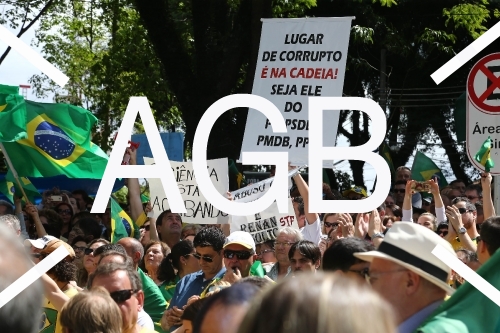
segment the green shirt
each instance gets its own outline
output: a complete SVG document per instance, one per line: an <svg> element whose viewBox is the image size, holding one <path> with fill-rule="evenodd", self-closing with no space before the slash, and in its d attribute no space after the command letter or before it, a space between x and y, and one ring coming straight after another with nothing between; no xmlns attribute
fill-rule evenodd
<svg viewBox="0 0 500 333"><path fill-rule="evenodd" d="M155 326L155 330L159 332L165 332L161 328L160 322L164 312L167 308L168 304L158 287L153 280L149 277L138 267L138 273L141 279L143 292L144 292L144 311L150 316L153 321Z"/></svg>
<svg viewBox="0 0 500 333"><path fill-rule="evenodd" d="M177 274L174 280L169 282L165 281L159 286L160 290L164 297L167 302L169 302L172 298L175 291L175 288L180 279L178 275Z"/></svg>

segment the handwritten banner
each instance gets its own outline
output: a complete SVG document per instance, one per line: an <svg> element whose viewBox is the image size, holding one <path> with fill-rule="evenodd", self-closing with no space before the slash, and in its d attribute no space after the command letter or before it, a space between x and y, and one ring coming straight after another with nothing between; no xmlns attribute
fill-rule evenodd
<svg viewBox="0 0 500 333"><path fill-rule="evenodd" d="M178 162L170 161L173 173L178 186L178 189L184 201L187 212L186 214L181 214L184 223L207 224L227 224L229 219L228 214L222 212L212 205L203 195L198 187L193 169L192 162ZM219 193L225 197L229 188L228 169L228 161L226 157L222 159L208 160L208 173L213 184ZM168 201L160 179L148 179L153 209L153 216L158 217L164 211L169 209ZM144 157L144 165L153 165L155 159Z"/></svg>

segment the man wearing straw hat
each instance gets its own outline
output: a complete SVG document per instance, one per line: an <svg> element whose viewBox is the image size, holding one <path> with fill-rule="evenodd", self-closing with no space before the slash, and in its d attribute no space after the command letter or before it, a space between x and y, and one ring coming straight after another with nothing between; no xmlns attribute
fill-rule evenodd
<svg viewBox="0 0 500 333"><path fill-rule="evenodd" d="M451 269L431 253L438 244L455 256L455 252L449 243L431 230L415 223L405 222L398 222L393 225L376 251L372 251L353 254L358 258L370 262L369 277L372 287L393 306L399 326L398 329L399 333L411 333L444 301L446 294L451 295L454 291L448 284Z"/></svg>

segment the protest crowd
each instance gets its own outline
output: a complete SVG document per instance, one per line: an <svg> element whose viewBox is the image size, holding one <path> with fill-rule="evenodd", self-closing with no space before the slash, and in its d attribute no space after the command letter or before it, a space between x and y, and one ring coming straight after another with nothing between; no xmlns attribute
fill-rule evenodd
<svg viewBox="0 0 500 333"><path fill-rule="evenodd" d="M68 255L0 309L0 332L7 332L260 332L367 332L412 332L438 332L421 325L432 319L436 312L453 302L452 294L465 288L466 281L431 253L438 245L474 270L487 266L498 268L496 251L500 245L500 218L495 215L492 198L491 175L484 172L478 181L468 185L457 179L444 188L439 188L437 177L423 183L412 181L410 168L398 167L393 188L384 203L371 212L355 214L333 213L316 214L308 211L309 189L300 172L292 175L294 185L290 192L298 228L288 227L280 228L275 239L257 244L250 232L229 229L229 224L201 225L186 223L180 215L167 210L156 218L150 217L151 203L142 203L139 179L127 179L128 204L120 208L139 229L139 234L117 236L114 213L109 205L104 214L90 214L93 199L83 191L46 191L39 206L15 197L15 206L6 201L0 202L1 291L7 287L36 264L40 263L62 246ZM359 186L337 194L325 184L324 195L327 199L362 200L367 197L366 189ZM475 325L475 311L466 311L456 318L466 325ZM128 148L129 164L136 164L135 149ZM471 288L458 302L472 302L468 297L475 292ZM416 186L426 186L428 193L415 191ZM59 194L63 201L52 201ZM491 302L483 295L480 301Z"/></svg>

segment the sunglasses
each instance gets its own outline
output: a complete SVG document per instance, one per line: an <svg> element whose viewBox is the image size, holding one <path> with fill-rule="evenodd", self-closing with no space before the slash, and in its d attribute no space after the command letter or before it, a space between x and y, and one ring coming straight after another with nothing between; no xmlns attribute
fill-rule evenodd
<svg viewBox="0 0 500 333"><path fill-rule="evenodd" d="M245 260L249 259L252 255L252 253L248 251L238 251L224 250L224 257L228 259L232 259L236 256L237 259L240 260Z"/></svg>
<svg viewBox="0 0 500 333"><path fill-rule="evenodd" d="M211 263L213 262L213 258L208 256L202 256L196 253L192 254L193 256L194 257L198 260L202 259L202 260L206 262Z"/></svg>
<svg viewBox="0 0 500 333"><path fill-rule="evenodd" d="M267 253L272 253L275 251L271 249L267 249L260 252L261 257L262 256Z"/></svg>
<svg viewBox="0 0 500 333"><path fill-rule="evenodd" d="M117 303L122 303L126 301L131 298L132 295L138 292L138 290L130 289L126 290L121 290L113 292L110 293L111 298Z"/></svg>
<svg viewBox="0 0 500 333"><path fill-rule="evenodd" d="M385 202L385 204L387 207L391 207L395 205L393 204L395 203Z"/></svg>
<svg viewBox="0 0 500 333"><path fill-rule="evenodd" d="M85 248L84 251L85 255L89 255L93 253L94 250L90 248Z"/></svg>
<svg viewBox="0 0 500 333"><path fill-rule="evenodd" d="M332 223L328 222L324 222L324 225L329 228L337 228L340 224L341 223L334 222Z"/></svg>
<svg viewBox="0 0 500 333"><path fill-rule="evenodd" d="M404 193L405 191L405 189L394 189L393 192L398 193Z"/></svg>
<svg viewBox="0 0 500 333"><path fill-rule="evenodd" d="M438 231L438 235L440 235L447 236L448 232L447 230L440 230L442 231Z"/></svg>
<svg viewBox="0 0 500 333"><path fill-rule="evenodd" d="M145 225L147 226L142 226L141 229L144 229L146 231L150 231L150 225Z"/></svg>
<svg viewBox="0 0 500 333"><path fill-rule="evenodd" d="M59 209L57 212L60 214L69 214L69 215L71 214L71 210L69 209Z"/></svg>
<svg viewBox="0 0 500 333"><path fill-rule="evenodd" d="M461 215L462 214L463 214L467 212L468 212L472 211L465 208L458 208L458 209Z"/></svg>

